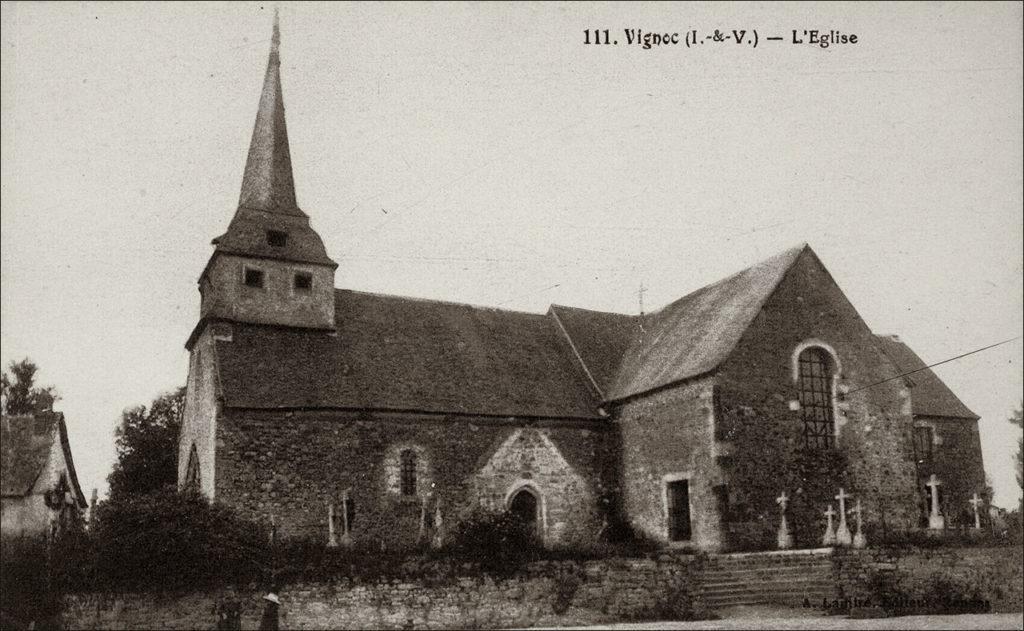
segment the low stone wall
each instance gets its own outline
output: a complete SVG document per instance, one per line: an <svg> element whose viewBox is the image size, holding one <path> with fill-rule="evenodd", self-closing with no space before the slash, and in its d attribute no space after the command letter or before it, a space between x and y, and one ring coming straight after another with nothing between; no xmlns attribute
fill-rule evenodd
<svg viewBox="0 0 1024 631"><path fill-rule="evenodd" d="M699 585L702 572L730 567L768 571L786 569L804 561L805 553L732 555L706 557L665 554L653 559L612 559L584 562L542 562L531 564L524 573L508 578L473 577L363 582L344 580L332 582L291 584L280 590L282 627L287 629L428 628L496 628L598 624L627 620L679 619L703 613ZM937 577L963 587L989 602L994 612L1022 611L1022 548L972 548L838 550L831 554L833 578L839 599L877 597L878 577L886 577L899 592L915 598L933 598ZM76 594L65 597L64 628L93 629L213 629L216 623L218 606L234 603L240 608L243 629L259 627L264 591L226 589L207 593L173 594Z"/></svg>
<svg viewBox="0 0 1024 631"><path fill-rule="evenodd" d="M664 555L658 559L615 559L586 562L544 562L532 564L523 575L497 580L487 577L465 577L433 585L426 581L299 583L280 589L282 628L296 629L429 628L493 628L549 626L679 617L692 608L693 558ZM213 593L176 595L119 594L79 594L66 597L64 627L84 629L202 629L215 627L217 606L236 602L240 608L243 629L258 628L263 607L262 592L254 590L224 590Z"/></svg>
<svg viewBox="0 0 1024 631"><path fill-rule="evenodd" d="M873 604L879 604L878 585L892 585L890 598L907 598L914 600L957 598L969 599L976 597L989 602L992 612L1020 612L1024 607L1022 592L1024 581L1024 548L1007 546L994 547L921 549L917 548L887 548L837 552L834 556L834 574L841 597L847 599L862 599L873 597ZM941 593L943 585L964 588L960 594Z"/></svg>

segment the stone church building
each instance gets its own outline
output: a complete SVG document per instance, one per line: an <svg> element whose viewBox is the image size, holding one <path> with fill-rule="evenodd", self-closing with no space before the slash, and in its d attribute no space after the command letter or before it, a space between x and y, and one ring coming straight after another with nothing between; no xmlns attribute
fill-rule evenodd
<svg viewBox="0 0 1024 631"><path fill-rule="evenodd" d="M862 503L870 529L907 530L922 525L924 480L934 472L941 480L947 525L956 525L970 495L985 488L976 416L928 369L920 359L900 339L873 334L810 246L795 247L694 292L652 313L628 316L557 305L540 314L337 289L334 280L337 265L296 201L281 86L277 23L236 211L199 278L200 318L186 344L191 355L179 456L179 482L275 526L282 536L320 538L327 542L330 509L335 533L348 543L399 545L438 536L475 508L519 513L548 544L590 541L626 531L673 546L712 550L772 547L780 513L775 498L784 490L791 499L789 517L800 546L820 541L826 509L839 487Z"/></svg>

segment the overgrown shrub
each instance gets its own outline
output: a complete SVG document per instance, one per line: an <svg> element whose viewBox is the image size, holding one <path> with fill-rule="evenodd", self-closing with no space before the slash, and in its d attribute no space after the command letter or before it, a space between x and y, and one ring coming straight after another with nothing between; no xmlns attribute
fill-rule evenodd
<svg viewBox="0 0 1024 631"><path fill-rule="evenodd" d="M179 493L170 487L150 494L129 496L100 504L97 521L91 533L95 550L97 587L145 591L151 589L191 589L228 583L245 583L267 577L270 570L266 530L223 504L211 503L197 493Z"/></svg>
<svg viewBox="0 0 1024 631"><path fill-rule="evenodd" d="M976 530L972 529L949 529L939 532L924 530L896 531L882 532L874 528L869 528L867 534L869 544L873 547L891 547L901 549L909 549L913 548L930 549L945 547L988 547L1021 545L1003 533L994 533L985 529Z"/></svg>
<svg viewBox="0 0 1024 631"><path fill-rule="evenodd" d="M60 613L58 591L54 585L45 536L31 537L4 537L0 544L0 629L26 629L33 621L38 628L54 627Z"/></svg>
<svg viewBox="0 0 1024 631"><path fill-rule="evenodd" d="M461 520L456 524L446 550L458 561L476 564L485 572L497 575L512 574L520 570L528 563L540 557L542 548L532 527L510 512L492 512L477 510Z"/></svg>

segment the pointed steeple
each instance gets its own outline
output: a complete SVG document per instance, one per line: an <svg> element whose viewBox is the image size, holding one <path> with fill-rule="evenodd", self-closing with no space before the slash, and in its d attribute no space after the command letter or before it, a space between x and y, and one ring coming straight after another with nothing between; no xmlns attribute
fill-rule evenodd
<svg viewBox="0 0 1024 631"><path fill-rule="evenodd" d="M280 40L279 18L275 9L271 48L254 128L244 174L239 203L240 207L292 215L305 216L297 206L285 117L285 111L281 85L279 52Z"/></svg>

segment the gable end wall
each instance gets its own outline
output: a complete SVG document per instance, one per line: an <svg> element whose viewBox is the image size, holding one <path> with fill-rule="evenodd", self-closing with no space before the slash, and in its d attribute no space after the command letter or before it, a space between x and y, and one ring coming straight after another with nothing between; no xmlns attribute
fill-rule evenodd
<svg viewBox="0 0 1024 631"><path fill-rule="evenodd" d="M863 504L865 519L869 526L900 529L916 524L915 474L911 438L910 397L901 380L895 380L847 395L843 393L898 375L895 367L876 347L872 333L815 256L805 250L770 297L719 371L719 396L721 416L717 439L723 450L732 454L725 464L730 504L727 529L736 537L772 538L778 526L778 506L775 500L783 490L791 497L791 528L794 512L802 513L803 519L797 519L797 540L812 545L824 531L822 512L834 499L840 485ZM842 370L835 381L835 419L838 430L837 445L848 466L840 475L826 477L824 468L800 471L799 462L803 428L794 373L794 353L805 343L824 346L836 354Z"/></svg>

